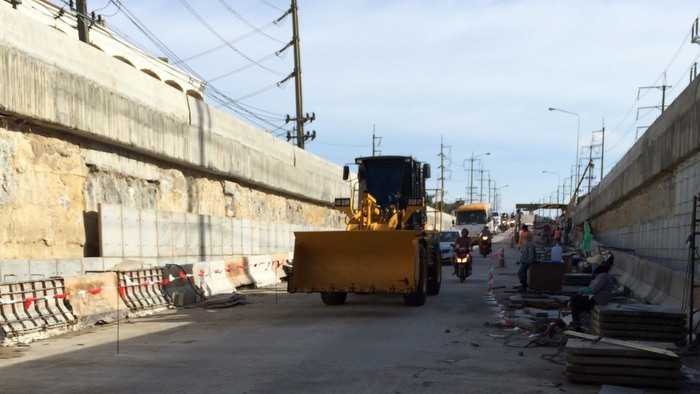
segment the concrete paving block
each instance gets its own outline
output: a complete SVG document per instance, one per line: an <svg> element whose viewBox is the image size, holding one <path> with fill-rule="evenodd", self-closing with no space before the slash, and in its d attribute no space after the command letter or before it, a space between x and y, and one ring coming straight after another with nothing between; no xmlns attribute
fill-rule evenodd
<svg viewBox="0 0 700 394"><path fill-rule="evenodd" d="M172 212L161 211L157 211L157 245L158 243L157 254L158 257L173 257L173 229Z"/></svg>
<svg viewBox="0 0 700 394"><path fill-rule="evenodd" d="M182 256L186 256L188 252L187 233L188 226L187 221L187 213L171 213L171 223L170 227L172 235L172 246L173 250L172 255L173 257Z"/></svg>
<svg viewBox="0 0 700 394"><path fill-rule="evenodd" d="M104 264L104 259L101 257L87 257L82 259L83 269L85 273L92 272L98 272L105 271Z"/></svg>
<svg viewBox="0 0 700 394"><path fill-rule="evenodd" d="M20 281L29 280L30 276L30 269L28 260L2 260L0 263L0 282L13 282Z"/></svg>
<svg viewBox="0 0 700 394"><path fill-rule="evenodd" d="M36 280L47 279L53 276L58 276L57 259L42 259L40 260L29 260L29 279Z"/></svg>
<svg viewBox="0 0 700 394"><path fill-rule="evenodd" d="M141 257L158 257L158 240L159 236L157 222L157 215L155 210L140 210L140 253Z"/></svg>
<svg viewBox="0 0 700 394"><path fill-rule="evenodd" d="M227 217L222 219L221 223L222 227L222 255L232 255L233 253L234 234L233 231L233 219Z"/></svg>
<svg viewBox="0 0 700 394"><path fill-rule="evenodd" d="M61 259L56 262L57 268L57 275L66 277L80 275L84 273L82 263L82 259Z"/></svg>
<svg viewBox="0 0 700 394"><path fill-rule="evenodd" d="M124 252L123 257L141 257L140 242L141 235L140 217L139 210L127 207L123 207L122 212Z"/></svg>
<svg viewBox="0 0 700 394"><path fill-rule="evenodd" d="M117 205L104 204L100 204L99 209L99 232L101 255L104 257L118 257L123 255L122 217L121 206Z"/></svg>

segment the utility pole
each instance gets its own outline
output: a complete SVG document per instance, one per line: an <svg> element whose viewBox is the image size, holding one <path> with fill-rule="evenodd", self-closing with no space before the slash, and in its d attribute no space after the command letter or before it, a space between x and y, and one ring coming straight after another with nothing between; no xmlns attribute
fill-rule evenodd
<svg viewBox="0 0 700 394"><path fill-rule="evenodd" d="M636 120L639 120L639 116L640 110L656 109L660 109L662 114L665 110L666 106L665 105L666 91L672 86L666 84L666 74L664 71L663 76L663 82L661 85L651 86L647 86L639 87L638 90L637 101L639 101L641 97L641 90L657 89L661 91L661 105L657 106L642 106L637 108Z"/></svg>
<svg viewBox="0 0 700 394"><path fill-rule="evenodd" d="M474 165L475 157L473 151L470 160L470 174L469 199L469 203L472 204L473 202L473 192L474 184L473 186Z"/></svg>
<svg viewBox="0 0 700 394"><path fill-rule="evenodd" d="M76 0L77 11L77 27L79 35L79 40L86 43L89 43L89 32L90 22L88 17L87 4L87 0Z"/></svg>
<svg viewBox="0 0 700 394"><path fill-rule="evenodd" d="M483 186L484 182L484 173L485 171L481 165L481 162L480 164L480 171L479 169L480 175L480 191L479 195L480 199L480 202L483 202L484 200Z"/></svg>
<svg viewBox="0 0 700 394"><path fill-rule="evenodd" d="M487 187L488 193L488 197L487 201L491 204L492 198L491 186L492 180L490 174L490 172L486 172L489 174L488 177L488 182Z"/></svg>
<svg viewBox="0 0 700 394"><path fill-rule="evenodd" d="M376 156L377 154L381 154L381 151L377 148L381 145L382 139L382 137L380 137L376 136L376 129L375 124L373 124L372 131L372 156Z"/></svg>
<svg viewBox="0 0 700 394"><path fill-rule="evenodd" d="M292 118L289 114L286 118L287 123L294 121L296 125L295 130L296 136L292 137L289 133L287 139L289 140L296 139L296 143L299 148L304 149L306 139L314 140L316 136L316 131L306 133L303 125L307 122L313 122L316 118L315 113L309 114L304 114L303 109L302 78L299 27L297 0L291 0L291 8L274 22L278 22L284 19L287 15L291 14L293 30L292 40L283 48L275 53L279 55L291 46L294 46L294 69L292 73L276 84L280 86L291 78L295 78L295 91L296 117Z"/></svg>

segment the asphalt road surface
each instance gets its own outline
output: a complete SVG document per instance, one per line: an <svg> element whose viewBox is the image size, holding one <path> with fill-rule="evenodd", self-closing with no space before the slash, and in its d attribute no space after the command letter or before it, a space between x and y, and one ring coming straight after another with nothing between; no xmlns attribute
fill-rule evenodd
<svg viewBox="0 0 700 394"><path fill-rule="evenodd" d="M119 354L117 354L117 325L104 326L32 344L25 348L0 350L0 393L266 393L525 393L598 392L595 386L577 386L567 383L562 374L564 367L543 359L542 355L557 353L555 348L522 349L504 345L498 330L484 325L493 320L494 306L486 304L488 259L475 259L474 275L461 284L451 273L451 267L445 267L441 295L430 297L424 307L414 308L403 306L401 297L350 295L346 305L333 307L323 306L318 295L292 295L272 289L254 291L248 294L249 304L221 310L185 309L119 324ZM496 276L496 285L510 285L514 280L514 252L508 252L509 267Z"/></svg>

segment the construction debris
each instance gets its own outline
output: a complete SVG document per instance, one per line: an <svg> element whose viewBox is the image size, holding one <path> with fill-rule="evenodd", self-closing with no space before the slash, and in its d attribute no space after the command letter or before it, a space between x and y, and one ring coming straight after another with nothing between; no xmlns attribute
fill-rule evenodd
<svg viewBox="0 0 700 394"><path fill-rule="evenodd" d="M579 383L619 385L643 387L678 388L680 384L681 374L681 362L677 355L673 357L664 353L676 354L661 348L670 344L650 343L637 343L635 347L647 347L647 350L625 346L604 341L595 342L582 339L570 338L566 345L567 364L566 369L566 376L573 382ZM572 332L566 331L568 335Z"/></svg>
<svg viewBox="0 0 700 394"><path fill-rule="evenodd" d="M683 342L685 337L685 315L677 308L668 307L659 305L633 304L610 304L605 306L595 306L592 315L592 327L595 334L615 338L634 339L670 342Z"/></svg>

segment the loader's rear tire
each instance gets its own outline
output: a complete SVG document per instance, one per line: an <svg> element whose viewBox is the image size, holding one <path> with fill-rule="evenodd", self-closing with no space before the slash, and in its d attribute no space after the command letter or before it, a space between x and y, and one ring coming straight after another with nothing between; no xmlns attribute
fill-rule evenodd
<svg viewBox="0 0 700 394"><path fill-rule="evenodd" d="M337 305L341 305L345 303L347 298L347 292L321 292L321 298L324 304L332 306Z"/></svg>
<svg viewBox="0 0 700 394"><path fill-rule="evenodd" d="M442 266L439 260L436 260L433 265L433 269L434 271L427 285L427 295L432 296L438 295L440 291L441 286L442 272Z"/></svg>
<svg viewBox="0 0 700 394"><path fill-rule="evenodd" d="M417 289L415 292L408 294L404 295L404 304L408 306L421 306L425 304L427 296L427 252L423 246L420 249L419 276L419 279Z"/></svg>

